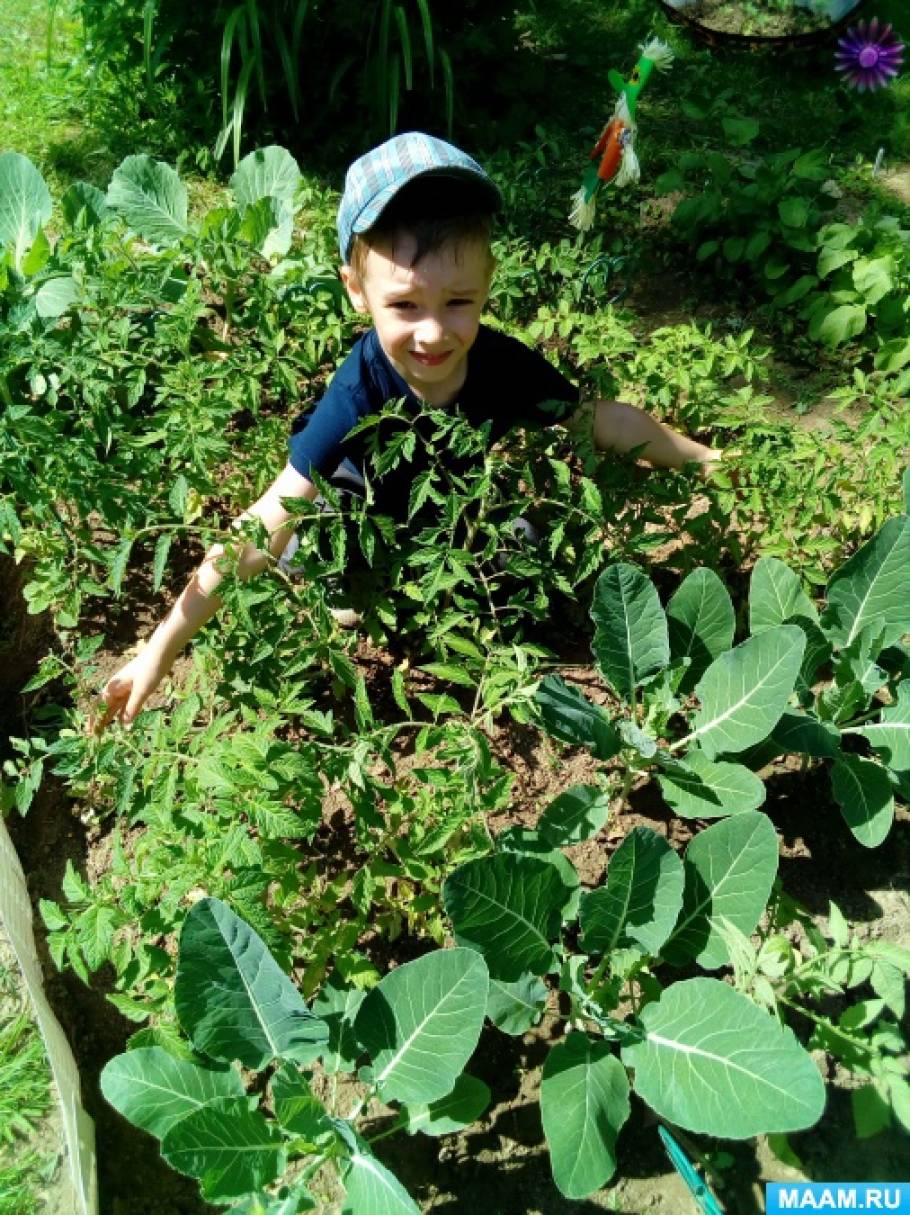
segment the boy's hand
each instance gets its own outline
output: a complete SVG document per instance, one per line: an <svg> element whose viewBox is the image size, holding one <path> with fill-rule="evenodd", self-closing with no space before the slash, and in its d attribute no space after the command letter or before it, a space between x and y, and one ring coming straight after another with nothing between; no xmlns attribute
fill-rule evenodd
<svg viewBox="0 0 910 1215"><path fill-rule="evenodd" d="M706 447L704 456L698 459L698 472L701 478L706 481L710 480L713 474L725 468L724 462L726 458L726 453L720 450Z"/></svg>
<svg viewBox="0 0 910 1215"><path fill-rule="evenodd" d="M142 708L145 702L168 672L172 664L152 646L147 646L110 678L101 693L102 707L100 714L92 722L92 730L98 734L113 720L119 720L121 724L128 727Z"/></svg>
<svg viewBox="0 0 910 1215"><path fill-rule="evenodd" d="M700 462L699 472L703 480L710 481L717 475L729 483L732 488L738 488L740 483L740 470L737 464L737 458L742 455L740 450L733 448L726 448L722 450L710 449L710 457Z"/></svg>

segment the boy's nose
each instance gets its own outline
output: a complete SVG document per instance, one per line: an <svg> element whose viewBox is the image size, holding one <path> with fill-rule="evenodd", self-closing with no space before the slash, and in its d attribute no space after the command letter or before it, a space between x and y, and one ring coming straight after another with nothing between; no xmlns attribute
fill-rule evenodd
<svg viewBox="0 0 910 1215"><path fill-rule="evenodd" d="M444 339L445 333L444 327L440 319L434 316L428 315L422 318L416 327L415 332L416 340L425 345L431 345Z"/></svg>

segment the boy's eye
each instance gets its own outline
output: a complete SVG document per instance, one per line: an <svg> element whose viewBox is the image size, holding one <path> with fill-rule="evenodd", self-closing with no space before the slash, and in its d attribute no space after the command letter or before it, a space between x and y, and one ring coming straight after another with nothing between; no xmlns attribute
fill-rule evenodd
<svg viewBox="0 0 910 1215"><path fill-rule="evenodd" d="M456 298L449 301L449 307L458 307L470 305L472 301L466 298Z"/></svg>
<svg viewBox="0 0 910 1215"><path fill-rule="evenodd" d="M391 301L390 307L394 310L403 311L412 309L414 305L411 301L403 300Z"/></svg>

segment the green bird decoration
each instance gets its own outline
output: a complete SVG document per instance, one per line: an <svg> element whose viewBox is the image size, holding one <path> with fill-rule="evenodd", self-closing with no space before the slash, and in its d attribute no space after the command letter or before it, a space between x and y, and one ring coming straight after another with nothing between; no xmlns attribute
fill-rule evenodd
<svg viewBox="0 0 910 1215"><path fill-rule="evenodd" d="M585 172L582 186L573 197L570 223L581 231L589 231L594 221L597 193L610 181L620 188L639 179L640 169L634 146L636 131L636 114L638 98L655 67L662 72L670 69L674 56L669 46L658 39L652 39L641 46L641 56L626 80L613 68L608 75L609 83L620 93L612 114L588 157L593 162Z"/></svg>

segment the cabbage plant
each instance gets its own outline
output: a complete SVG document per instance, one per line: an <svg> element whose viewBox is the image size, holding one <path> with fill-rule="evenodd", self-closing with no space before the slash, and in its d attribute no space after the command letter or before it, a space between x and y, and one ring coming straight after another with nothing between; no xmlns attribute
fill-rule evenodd
<svg viewBox="0 0 910 1215"><path fill-rule="evenodd" d="M692 1132L734 1139L813 1126L824 1110L824 1086L816 1065L790 1029L747 996L711 973L679 978L695 969L714 973L731 962L731 943L752 933L764 913L778 869L778 840L769 818L750 809L721 820L695 835L682 859L659 833L641 826L630 831L610 859L605 881L594 890L581 890L578 874L560 848L593 836L606 822L609 800L594 786L575 786L546 808L535 830L510 830L498 836L499 853L459 866L445 882L443 896L458 944L480 950L491 974L487 1017L507 1034L523 1034L551 1008L552 975L569 1004L564 1033L549 1050L540 1075L541 1114L555 1182L566 1198L580 1199L602 1187L617 1169L617 1137L629 1116L633 1092L664 1121Z"/></svg>
<svg viewBox="0 0 910 1215"><path fill-rule="evenodd" d="M122 1116L160 1139L162 1155L174 1169L198 1179L205 1200L256 1215L284 1215L317 1208L331 1185L343 1184L349 1215L414 1215L419 1207L374 1153L357 1120L374 1097L400 1110L391 1129L436 1136L463 1129L480 1117L491 1099L488 1087L465 1071L486 1017L507 1033L521 1034L540 1018L549 995L541 976L555 971L572 1007L542 1070L540 1105L556 1183L565 1195L577 1199L603 1186L615 1169L616 1137L629 1115L633 1089L668 1123L732 1139L811 1126L821 1114L825 1093L818 1069L790 1031L742 993L713 977L698 976L661 989L651 973L659 958L670 965L716 969L727 963L729 932L750 933L763 912L777 867L777 837L766 816L754 811L716 824L696 838L682 861L658 834L640 827L616 850L604 887L584 893L558 844L595 830L603 815L602 794L581 786L556 799L545 811L538 831L503 837L498 854L458 867L447 880L443 893L458 944L394 968L368 992L332 979L308 1007L258 935L220 900L205 897L190 909L181 932L174 998L177 1017L190 1043L158 1031L142 1031L102 1070L101 1091ZM327 1106L319 1078L356 1070L363 1089L345 1117ZM570 955L560 938L578 920L586 953ZM620 989L632 994L632 1016L618 1015Z"/></svg>
<svg viewBox="0 0 910 1215"><path fill-rule="evenodd" d="M75 181L59 201L65 220L74 228L96 227L119 220L150 246L161 250L198 242L200 251L210 257L216 241L220 241L221 270L229 268L223 245L231 242L266 259L285 255L291 244L295 197L301 177L296 161L285 148L271 146L253 151L239 164L230 182L234 205L215 208L204 217L198 230L189 222L187 187L173 168L144 154L127 156L115 170L106 193L87 182ZM0 314L8 326L20 329L35 322L54 322L68 311L91 301L92 285L86 282L85 267L68 261L68 241L53 249L44 229L52 213L52 200L44 179L28 158L14 151L0 154ZM164 299L186 290L186 278L178 272L161 282Z"/></svg>
<svg viewBox="0 0 910 1215"><path fill-rule="evenodd" d="M394 969L368 992L329 983L309 1008L259 936L219 899L203 898L189 910L180 937L175 1002L178 1019L190 1042L167 1040L163 1046L147 1030L134 1037L134 1047L108 1061L100 1077L103 1095L128 1121L160 1138L162 1155L176 1170L198 1179L204 1199L250 1215L286 1215L318 1208L310 1180L324 1167L338 1175L346 1193L343 1210L351 1215L417 1215L419 1209L357 1130L357 1116L373 1097L400 1107L400 1125L434 1136L473 1121L490 1101L488 1088L463 1071L477 1043L488 1002L489 977L482 955L469 948L440 949ZM345 1117L336 1116L314 1092L313 1069L329 1075L353 1071L359 1059L367 1061L360 1072L364 1093ZM261 1101L260 1074L269 1071L267 1100ZM289 1182L280 1182L291 1162L302 1162ZM246 1091L251 1077L256 1092Z"/></svg>
<svg viewBox="0 0 910 1215"><path fill-rule="evenodd" d="M132 545L150 558L153 587L161 587L173 539L199 529L203 502L223 485L223 464L243 460L245 445L233 436L232 419L258 411L261 399L298 399L300 370L312 374L347 327L323 254L287 258L301 197L299 167L286 149L268 146L245 157L230 180L230 193L198 219L191 212L187 186L171 166L144 155L129 156L115 169L106 191L78 180L54 201L37 167L17 152L0 153L0 550L23 564L23 595L33 615L51 609L58 629L74 629L86 599L119 595ZM295 326L307 331L305 342L287 341Z"/></svg>
<svg viewBox="0 0 910 1215"><path fill-rule="evenodd" d="M664 607L651 580L634 566L619 562L605 569L597 583L591 613L595 623L593 655L611 696L610 707L596 704L558 676L547 676L538 687L535 700L540 724L557 739L585 746L619 773L622 800L636 780L652 773L669 808L684 818L709 819L756 810L764 803L766 790L755 770L782 754L802 755L805 764L824 763L830 774L832 798L857 841L868 848L880 845L890 832L896 799L910 798L910 653L904 641L910 629L910 519L905 512L891 519L830 578L821 611L805 592L797 574L776 557L761 557L752 571L748 605L749 636L735 645L736 617L729 593L715 572L700 567L688 575ZM904 478L906 506L910 510L910 472Z"/></svg>

